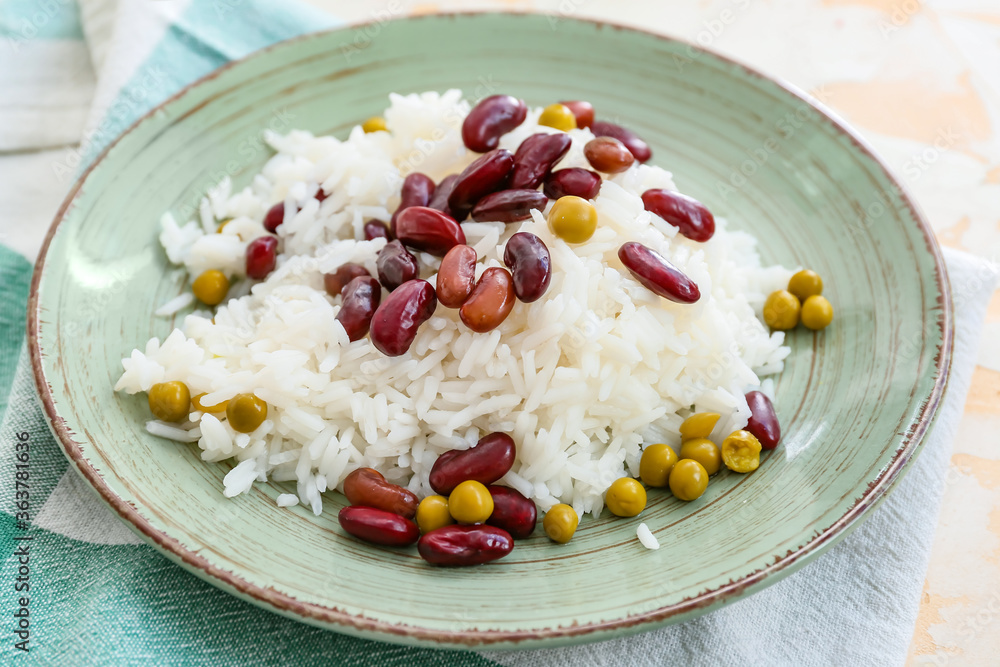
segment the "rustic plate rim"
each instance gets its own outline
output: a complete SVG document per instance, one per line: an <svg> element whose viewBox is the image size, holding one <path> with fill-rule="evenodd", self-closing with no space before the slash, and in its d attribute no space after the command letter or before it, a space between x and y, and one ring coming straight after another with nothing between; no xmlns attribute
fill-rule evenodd
<svg viewBox="0 0 1000 667"><path fill-rule="evenodd" d="M124 137L168 105L231 68L296 43L383 23L376 19L351 23L286 39L229 62L186 85L141 116L102 150L70 188L46 235L34 266L28 305L27 335L32 374L50 427L72 465L98 494L137 534L184 568L235 596L286 616L365 637L441 648L525 645L540 647L604 639L610 632L631 633L665 624L676 616L685 616L741 597L785 576L848 534L866 513L884 499L909 466L932 425L950 376L953 347L953 302L947 268L931 226L908 188L862 136L832 109L781 77L771 76L739 60L687 40L616 22L540 12L481 10L410 15L392 19L395 23L452 17L543 16L635 33L677 44L740 69L745 75L765 80L816 111L884 173L915 220L935 264L935 279L940 290L938 327L942 338L936 366L937 376L916 421L911 423L894 457L853 506L824 531L771 564L740 579L655 610L612 620L527 631L485 630L434 630L412 625L383 621L300 600L272 588L255 585L238 575L213 564L149 522L131 504L112 491L85 454L57 410L42 362L44 354L39 339L40 308L39 288L51 242L89 176Z"/></svg>

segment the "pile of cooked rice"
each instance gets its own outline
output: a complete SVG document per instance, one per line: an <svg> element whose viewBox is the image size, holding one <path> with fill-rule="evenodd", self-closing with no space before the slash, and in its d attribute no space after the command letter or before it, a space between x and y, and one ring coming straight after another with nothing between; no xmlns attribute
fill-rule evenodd
<svg viewBox="0 0 1000 667"><path fill-rule="evenodd" d="M541 212L523 223L467 222L461 226L481 260L476 274L501 263L505 241L518 230L539 235L551 252L553 272L550 288L536 303L518 303L498 329L480 335L465 328L456 311L440 306L422 327L408 353L389 359L366 338L351 343L336 318L341 301L324 292L323 275L348 262L361 263L376 276L375 259L386 240L359 241L365 220L388 220L397 206L404 175L419 170L438 182L478 158L463 145L460 125L471 107L458 92L392 95L385 116L389 131L366 134L356 126L346 140L296 131L266 138L276 152L248 187L234 193L227 179L202 200L200 219L179 224L169 213L163 216L160 240L170 261L196 276L207 269L222 269L234 282L228 299L213 312L195 311L162 342L155 338L123 360L124 372L114 389L134 394L162 381L181 380L209 406L250 391L268 403L268 419L252 434L237 433L221 415L193 412L183 425L149 421L149 432L183 442L196 442L205 461L236 460L225 479L225 496L247 492L255 481L296 481L298 498L319 515L323 493L336 488L354 468L370 466L422 496L431 493L427 476L436 458L447 450L468 448L489 431L508 432L517 444L517 461L501 482L535 500L543 511L560 501L597 515L609 484L626 473L637 474L642 443L678 443L680 422L696 410L722 413L715 436L743 428L749 415L744 393L761 385L761 377L783 370L783 333L769 333L758 318L766 295L788 283L789 269L761 266L752 235L727 229L724 219L710 242L694 244L645 208L639 194L650 188L676 189L669 171L643 163L605 179L595 203L600 227L588 242L571 246L552 235ZM677 304L650 293L623 268L616 251L624 241L638 241L656 250L698 283L703 298L693 305ZM244 279L245 245L265 232L261 222L270 206L283 199L286 209L277 268L261 283ZM512 151L531 134L558 131L536 124L540 109L533 109L520 127L502 137L500 147ZM586 129L570 130L574 145L556 167L588 167L582 146L594 136ZM423 277L434 284L439 259L422 253ZM159 309L168 316L193 302L188 292ZM321 203L314 196L320 186L328 195ZM220 220L233 218L217 233Z"/></svg>

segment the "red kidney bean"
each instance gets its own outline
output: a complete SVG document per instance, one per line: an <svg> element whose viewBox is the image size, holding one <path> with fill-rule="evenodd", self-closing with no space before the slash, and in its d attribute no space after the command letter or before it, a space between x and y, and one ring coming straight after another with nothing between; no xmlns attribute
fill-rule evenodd
<svg viewBox="0 0 1000 667"><path fill-rule="evenodd" d="M515 539L524 539L530 536L535 529L537 518L537 509L534 502L523 495L515 489L494 485L487 486L494 503L494 511L485 523L495 526L508 532Z"/></svg>
<svg viewBox="0 0 1000 667"><path fill-rule="evenodd" d="M360 468L348 474L343 483L344 494L352 505L372 507L394 513L411 520L415 515L419 502L416 495L404 487L387 482L380 472L372 468Z"/></svg>
<svg viewBox="0 0 1000 667"><path fill-rule="evenodd" d="M472 151L483 153L496 149L501 136L517 127L526 119L527 107L524 101L508 95L493 95L482 100L473 108L463 122L462 131L463 143Z"/></svg>
<svg viewBox="0 0 1000 667"><path fill-rule="evenodd" d="M626 146L620 141L612 137L598 137L586 143L583 153L593 168L600 172L607 173L619 173L625 171L634 164L635 158Z"/></svg>
<svg viewBox="0 0 1000 667"><path fill-rule="evenodd" d="M346 331L351 342L361 339L368 333L372 317L381 300L381 286L377 280L370 276L358 276L351 280L343 290L342 294L343 299L341 308L336 317Z"/></svg>
<svg viewBox="0 0 1000 667"><path fill-rule="evenodd" d="M433 196L435 189L434 181L423 173L413 172L406 176L401 187L401 203L392 216L390 222L390 231L396 236L396 226L398 217L401 212L413 206L427 206Z"/></svg>
<svg viewBox="0 0 1000 667"><path fill-rule="evenodd" d="M500 267L491 267L484 271L469 296L459 309L460 318L470 330L480 333L488 332L500 325L512 310L516 298L511 273Z"/></svg>
<svg viewBox="0 0 1000 667"><path fill-rule="evenodd" d="M530 219L532 209L543 211L548 201L547 197L542 193L534 189L509 189L490 194L480 199L472 211L472 219L476 221L497 221L507 223Z"/></svg>
<svg viewBox="0 0 1000 667"><path fill-rule="evenodd" d="M246 250L246 273L249 278L261 280L267 277L276 265L278 239L273 236L264 236L256 238L248 244Z"/></svg>
<svg viewBox="0 0 1000 667"><path fill-rule="evenodd" d="M441 212L425 206L414 206L408 208L400 214L396 221L395 234L397 239L406 245L441 257L455 245L466 243L466 237L458 222Z"/></svg>
<svg viewBox="0 0 1000 667"><path fill-rule="evenodd" d="M364 266L354 263L347 263L338 268L334 273L330 273L324 274L324 288L331 297L335 297L341 294L344 287L356 277L370 277L370 274Z"/></svg>
<svg viewBox="0 0 1000 667"><path fill-rule="evenodd" d="M514 155L514 165L510 175L509 188L514 189L535 189L542 183L554 165L564 156L571 146L572 141L568 134L561 132L551 134L541 133L530 136L521 143Z"/></svg>
<svg viewBox="0 0 1000 667"><path fill-rule="evenodd" d="M700 291L696 283L662 256L644 245L634 242L629 242L620 247L618 254L619 258L625 266L639 282L656 294L675 302L687 304L697 302L700 297Z"/></svg>
<svg viewBox="0 0 1000 667"><path fill-rule="evenodd" d="M543 190L544 194L552 199L558 199L564 196L577 196L586 199L595 199L600 191L602 180L601 176L595 172L580 168L569 168L554 171L546 178Z"/></svg>
<svg viewBox="0 0 1000 667"><path fill-rule="evenodd" d="M474 287L477 255L474 249L466 245L456 245L446 253L442 261L437 277L436 294L439 302L443 305L450 308L458 308L465 302Z"/></svg>
<svg viewBox="0 0 1000 667"><path fill-rule="evenodd" d="M497 432L489 434L480 439L475 447L461 451L451 451L440 455L433 465L429 477L429 482L434 492L447 496L460 483L467 480L474 480L486 485L496 482L511 469L516 455L515 443L509 435Z"/></svg>
<svg viewBox="0 0 1000 667"><path fill-rule="evenodd" d="M378 220L372 219L365 223L363 230L365 240L373 240L377 238L384 238L388 240L390 239L390 235L388 227L382 222Z"/></svg>
<svg viewBox="0 0 1000 667"><path fill-rule="evenodd" d="M671 191L664 189L649 189L642 194L642 199L646 210L658 215L670 224L677 227L682 235L694 241L705 242L713 237L715 230L715 224L714 217L701 202L678 192Z"/></svg>
<svg viewBox="0 0 1000 667"><path fill-rule="evenodd" d="M420 556L429 563L440 566L468 566L481 564L502 558L511 552L514 546L513 539L509 533L501 528L487 525L456 525L452 524L433 530L420 537L417 546Z"/></svg>
<svg viewBox="0 0 1000 667"><path fill-rule="evenodd" d="M560 103L570 109L574 115L576 122L578 128L585 128L589 127L593 124L595 116L594 109L591 103L584 101L564 101Z"/></svg>
<svg viewBox="0 0 1000 667"><path fill-rule="evenodd" d="M318 190L314 196L315 199L321 203L326 199L328 195L324 191L321 185Z"/></svg>
<svg viewBox="0 0 1000 667"><path fill-rule="evenodd" d="M594 121L591 126L591 131L596 137L607 136L615 138L622 142L639 162L643 163L649 160L652 156L652 152L648 145L632 131L612 123L599 121Z"/></svg>
<svg viewBox="0 0 1000 667"><path fill-rule="evenodd" d="M746 429L758 439L763 450L772 450L776 448L781 436L780 426L772 402L766 395L759 391L751 391L745 395L751 414Z"/></svg>
<svg viewBox="0 0 1000 667"><path fill-rule="evenodd" d="M427 206L440 211L454 218L448 205L448 200L456 182L459 180L459 174L451 174L443 179L438 185L433 196Z"/></svg>
<svg viewBox="0 0 1000 667"><path fill-rule="evenodd" d="M283 201L276 204L269 209L266 214L263 221L263 226L268 232L275 233L277 229L283 222L285 206Z"/></svg>
<svg viewBox="0 0 1000 667"><path fill-rule="evenodd" d="M540 298L548 288L551 278L551 257L546 245L538 236L527 232L518 232L511 236L506 245L503 258L504 263L511 271L515 295L523 302L530 303Z"/></svg>
<svg viewBox="0 0 1000 667"><path fill-rule="evenodd" d="M344 530L353 536L368 542L388 546L407 546L417 542L420 536L419 529L414 522L397 514L378 508L359 506L349 506L341 509L338 516L339 523Z"/></svg>
<svg viewBox="0 0 1000 667"><path fill-rule="evenodd" d="M429 282L422 280L411 280L401 285L384 300L376 311L372 319L370 337L376 348L388 356L400 356L408 350L417 333L419 326L432 316L436 308L437 302L434 288Z"/></svg>
<svg viewBox="0 0 1000 667"><path fill-rule="evenodd" d="M377 256L376 265L379 279L383 286L391 292L404 283L416 279L419 275L419 265L416 257L409 252L399 240L394 240L385 245Z"/></svg>
<svg viewBox="0 0 1000 667"><path fill-rule="evenodd" d="M461 172L448 199L448 204L455 220L462 221L482 197L505 187L514 163L513 155L505 149L497 149L480 157Z"/></svg>

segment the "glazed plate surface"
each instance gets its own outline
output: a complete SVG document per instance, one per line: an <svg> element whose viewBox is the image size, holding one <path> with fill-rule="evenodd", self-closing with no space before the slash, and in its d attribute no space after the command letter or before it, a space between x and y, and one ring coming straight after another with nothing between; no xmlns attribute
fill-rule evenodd
<svg viewBox="0 0 1000 667"><path fill-rule="evenodd" d="M481 14L410 18L366 28L350 27L282 43L209 75L140 121L101 157L69 194L38 262L29 313L30 346L39 390L56 434L74 466L136 531L181 566L235 595L286 615L345 633L391 641L436 646L538 647L598 640L692 618L782 578L846 534L902 476L930 426L946 382L951 352L951 307L947 277L929 228L906 194L859 138L806 97L739 64L664 37L598 23L537 15ZM262 128L303 129L345 137L351 126L385 109L388 94L454 88L473 98L508 92L537 107L562 99L588 99L601 117L633 128L654 147L653 161L673 172L678 187L760 239L765 262L809 266L823 275L837 319L822 335L798 328L788 336L793 352L776 383L776 405L785 439L751 476L721 472L700 500L686 504L655 491L641 517L661 541L659 551L645 550L636 539L637 520L586 518L571 544L554 546L539 531L499 564L462 570L431 568L414 551L373 548L343 534L336 521L343 497L329 493L319 518L304 507L276 508L280 485L262 485L231 501L220 493L228 465L202 463L196 449L147 435L145 397L113 394L121 358L153 336L166 337L175 323L152 312L186 288L184 272L169 265L157 241L160 214L189 212L225 172L242 188L271 155L258 143Z"/></svg>

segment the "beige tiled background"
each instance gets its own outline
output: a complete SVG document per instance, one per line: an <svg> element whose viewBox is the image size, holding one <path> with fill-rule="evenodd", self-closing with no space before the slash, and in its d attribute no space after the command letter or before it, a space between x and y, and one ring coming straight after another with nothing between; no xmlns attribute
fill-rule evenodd
<svg viewBox="0 0 1000 667"><path fill-rule="evenodd" d="M334 0L306 0L349 21L373 20L410 13L487 8L537 10L572 16L599 18L654 30L708 46L802 87L819 97L861 131L896 170L924 208L942 244L999 260L1000 248L1000 0L705 0L685 2L654 0L535 0L424 2L401 0L350 3ZM990 303L987 327L951 463L937 535L908 662L912 665L1000 665L1000 435L1000 292Z"/></svg>

